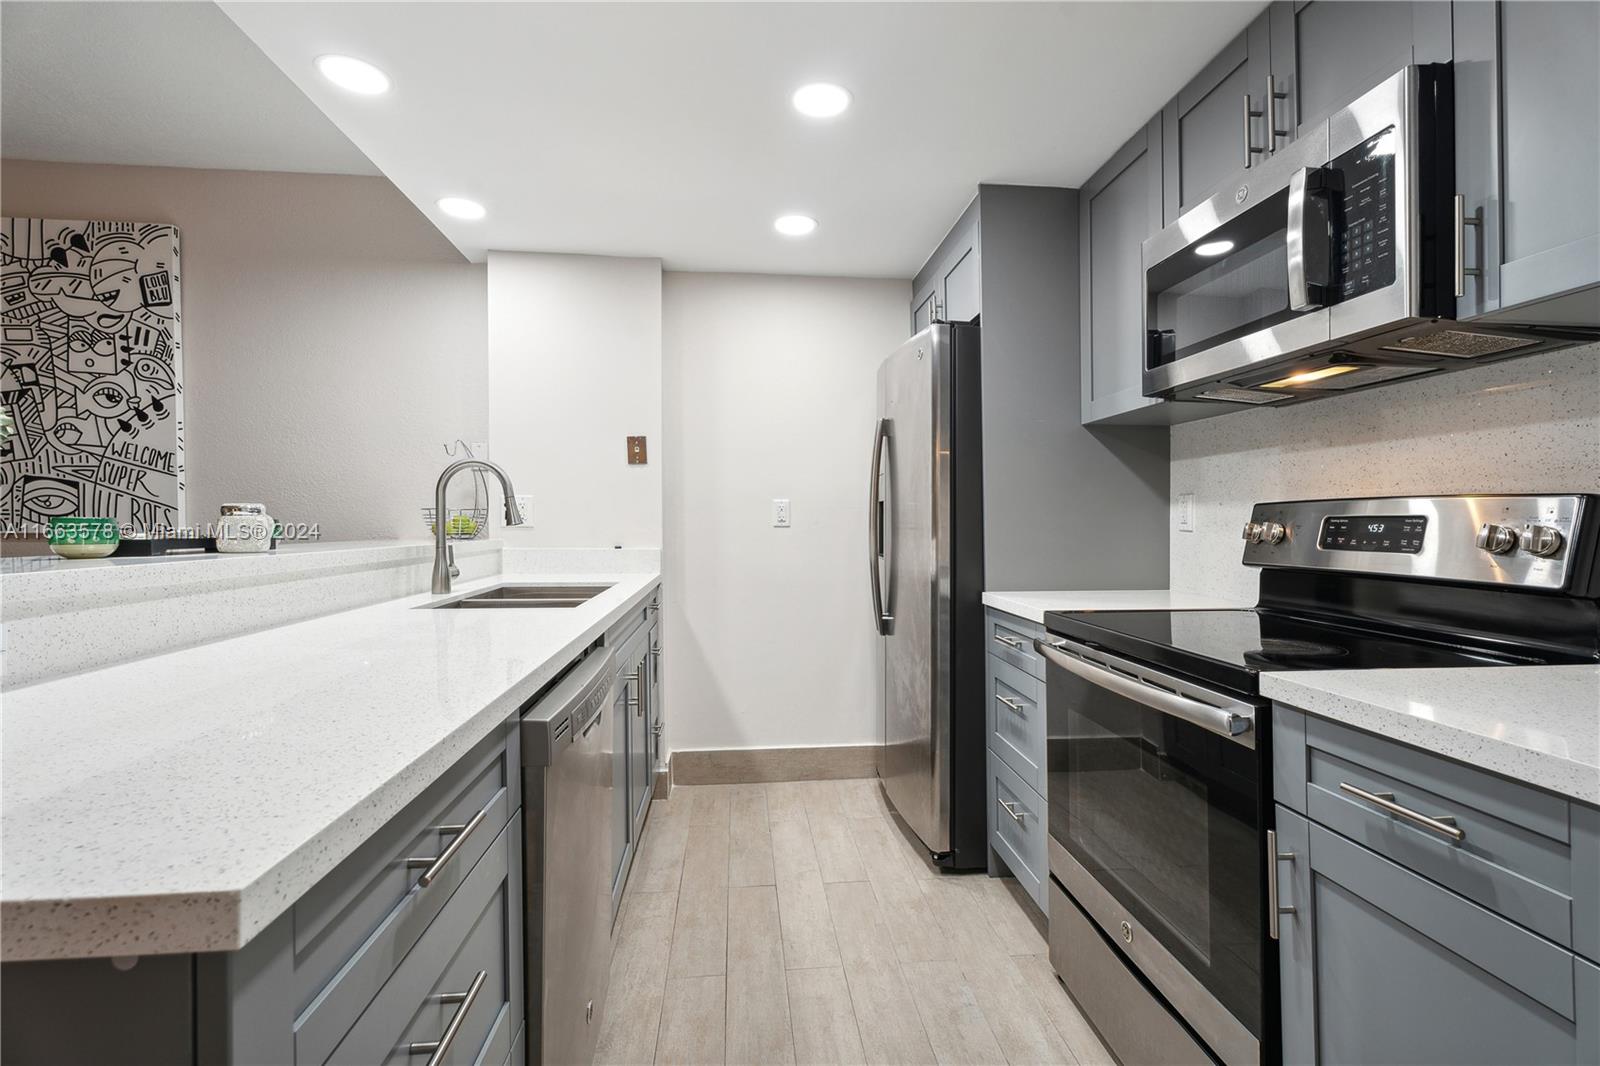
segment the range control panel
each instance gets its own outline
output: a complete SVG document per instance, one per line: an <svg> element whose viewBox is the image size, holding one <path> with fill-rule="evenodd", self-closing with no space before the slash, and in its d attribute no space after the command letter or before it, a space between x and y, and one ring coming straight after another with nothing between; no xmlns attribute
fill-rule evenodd
<svg viewBox="0 0 1600 1066"><path fill-rule="evenodd" d="M1566 588L1577 550L1593 551L1590 546L1578 543L1586 513L1600 506L1600 498L1589 496L1483 496L1407 497L1257 503L1244 529L1244 564L1274 568L1331 570L1431 580L1517 586L1556 590Z"/></svg>

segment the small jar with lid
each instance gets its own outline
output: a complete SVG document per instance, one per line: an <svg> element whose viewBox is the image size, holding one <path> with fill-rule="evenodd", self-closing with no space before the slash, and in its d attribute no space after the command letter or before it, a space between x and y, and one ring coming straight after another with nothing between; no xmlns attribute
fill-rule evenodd
<svg viewBox="0 0 1600 1066"><path fill-rule="evenodd" d="M226 503L221 506L221 520L218 525L215 539L218 553L257 553L270 551L275 521L266 513L264 505L259 503Z"/></svg>

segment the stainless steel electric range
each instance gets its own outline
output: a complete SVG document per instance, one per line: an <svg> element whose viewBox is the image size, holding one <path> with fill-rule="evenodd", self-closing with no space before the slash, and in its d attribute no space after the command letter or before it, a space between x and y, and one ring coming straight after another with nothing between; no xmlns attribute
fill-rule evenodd
<svg viewBox="0 0 1600 1066"><path fill-rule="evenodd" d="M1048 768L1052 960L1070 990L1123 1064L1217 1060L1230 1065L1276 1061L1278 1055L1277 967L1268 925L1267 834L1272 828L1270 702L1259 695L1261 672L1596 662L1600 657L1600 496L1407 497L1258 504L1244 529L1244 565L1261 568L1258 605L1250 610L1050 612L1038 648L1048 663Z"/></svg>

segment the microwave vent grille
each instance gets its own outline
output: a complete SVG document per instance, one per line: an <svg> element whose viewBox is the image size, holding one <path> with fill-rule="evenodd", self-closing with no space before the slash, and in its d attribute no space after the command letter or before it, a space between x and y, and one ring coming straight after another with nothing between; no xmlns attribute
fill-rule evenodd
<svg viewBox="0 0 1600 1066"><path fill-rule="evenodd" d="M1290 397L1283 395L1267 394L1242 388L1218 387L1197 394L1196 399L1200 399L1260 405L1279 402Z"/></svg>
<svg viewBox="0 0 1600 1066"><path fill-rule="evenodd" d="M1383 350L1468 359L1500 354L1540 344L1540 340L1461 330L1441 330L1421 335L1406 337L1385 346Z"/></svg>

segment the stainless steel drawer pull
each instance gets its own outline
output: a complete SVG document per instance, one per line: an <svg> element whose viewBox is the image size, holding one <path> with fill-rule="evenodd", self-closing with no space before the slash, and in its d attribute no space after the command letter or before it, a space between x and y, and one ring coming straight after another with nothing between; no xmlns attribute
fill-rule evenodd
<svg viewBox="0 0 1600 1066"><path fill-rule="evenodd" d="M413 1054L428 1054L427 1066L437 1066L444 1061L464 1022L471 1010L488 976L487 971L479 970L467 990L462 993L447 993L439 997L440 1003L454 1003L459 1005L437 1041L413 1042L408 1045L408 1053Z"/></svg>
<svg viewBox="0 0 1600 1066"><path fill-rule="evenodd" d="M406 859L406 867L427 867L415 883L422 888L428 887L454 858L469 837L486 819L493 805L493 802L476 813L465 825L445 825L437 827L437 832L457 834L437 857L410 857Z"/></svg>
<svg viewBox="0 0 1600 1066"><path fill-rule="evenodd" d="M1464 840L1465 831L1457 826L1453 816L1443 815L1435 817L1422 814L1395 802L1392 793L1374 793L1342 781L1339 789L1371 804L1385 812L1441 835L1458 844Z"/></svg>
<svg viewBox="0 0 1600 1066"><path fill-rule="evenodd" d="M1278 876L1278 865L1282 862L1294 863L1296 856L1293 851L1279 852L1277 846L1277 834L1275 830L1267 830L1268 891L1267 912L1269 927L1269 935L1272 940L1280 939L1281 915L1298 913L1295 906L1281 906L1280 901L1280 892Z"/></svg>
<svg viewBox="0 0 1600 1066"><path fill-rule="evenodd" d="M1012 819L1020 825L1024 823L1025 813L1017 804L1002 799L998 799L999 804Z"/></svg>
<svg viewBox="0 0 1600 1066"><path fill-rule="evenodd" d="M1010 637L1001 633L997 633L993 636L995 641L1014 649L1021 649L1025 647L1025 642L1016 638Z"/></svg>
<svg viewBox="0 0 1600 1066"><path fill-rule="evenodd" d="M997 695L996 700L1014 712L1021 714L1025 714L1025 705L1019 701L1004 695Z"/></svg>

